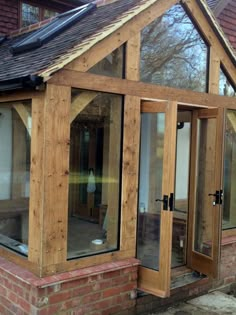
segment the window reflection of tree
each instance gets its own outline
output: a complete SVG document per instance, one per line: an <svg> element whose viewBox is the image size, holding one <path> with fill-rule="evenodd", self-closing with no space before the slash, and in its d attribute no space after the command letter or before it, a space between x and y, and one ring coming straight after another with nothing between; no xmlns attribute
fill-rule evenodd
<svg viewBox="0 0 236 315"><path fill-rule="evenodd" d="M208 50L206 45L190 19L184 10L181 5L176 5L161 17L156 20L144 29L142 33L141 54L141 77L142 81L154 83L173 87L186 88L198 91L206 91L207 67L207 60Z"/></svg>

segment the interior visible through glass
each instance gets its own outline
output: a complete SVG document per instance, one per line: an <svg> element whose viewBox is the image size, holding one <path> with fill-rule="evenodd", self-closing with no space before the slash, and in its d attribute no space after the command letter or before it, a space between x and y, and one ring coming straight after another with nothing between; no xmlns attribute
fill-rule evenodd
<svg viewBox="0 0 236 315"><path fill-rule="evenodd" d="M222 226L224 230L234 228L236 228L236 110L226 110L225 127L225 140L224 163L224 184L223 207L223 219Z"/></svg>
<svg viewBox="0 0 236 315"><path fill-rule="evenodd" d="M119 240L118 236L120 204L120 181L121 147L122 101L122 96L98 92L73 89L72 94L71 116L70 157L69 205L68 230L68 259L81 256L85 256L117 249Z"/></svg>
<svg viewBox="0 0 236 315"><path fill-rule="evenodd" d="M0 105L0 193L0 244L24 255L28 255L28 228L29 206L30 184L30 157L31 135L31 126L32 122L31 115L31 103L27 101Z"/></svg>
<svg viewBox="0 0 236 315"><path fill-rule="evenodd" d="M40 11L39 7L31 5L26 3L22 3L22 5L21 10L22 10L21 14L22 22L21 20L22 27L25 27L32 24L39 22L40 18Z"/></svg>
<svg viewBox="0 0 236 315"><path fill-rule="evenodd" d="M96 64L91 68L90 68L88 72L95 74L108 76L113 77L117 77L121 78L123 77L124 63L124 46L121 46L115 50L110 54Z"/></svg>
<svg viewBox="0 0 236 315"><path fill-rule="evenodd" d="M210 119L198 119L198 135L197 158L197 172L196 176L197 180L196 195L195 224L195 236L194 249L199 252L208 256L212 256L212 249L213 223L214 211L217 211L214 204L215 198L212 194L215 194L216 189L214 180L215 176L215 165L216 153L215 149L216 139L216 121L215 117Z"/></svg>
<svg viewBox="0 0 236 315"><path fill-rule="evenodd" d="M181 5L177 4L159 18L155 20L149 25L143 29L141 37L141 47L140 70L141 80L145 82L149 82L161 85L204 92L207 90L208 58L208 47L195 26Z"/></svg>
<svg viewBox="0 0 236 315"><path fill-rule="evenodd" d="M142 113L141 118L141 137L140 160L139 196L138 219L137 251L137 258L141 260L142 266L157 270L159 270L160 231L160 227L162 204L161 202L157 202L156 199L162 199L163 158L164 141L165 123L165 113Z"/></svg>
<svg viewBox="0 0 236 315"><path fill-rule="evenodd" d="M173 221L172 244L172 268L178 267L186 265L187 247L187 224L188 220L189 198L189 178L190 156L191 123L191 111L178 111L177 135L176 158L176 165L175 188L175 207L173 213Z"/></svg>

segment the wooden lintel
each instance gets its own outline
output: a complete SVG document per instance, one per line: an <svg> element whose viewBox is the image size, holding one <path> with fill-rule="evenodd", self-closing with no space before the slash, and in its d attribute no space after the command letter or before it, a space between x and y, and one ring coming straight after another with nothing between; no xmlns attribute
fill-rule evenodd
<svg viewBox="0 0 236 315"><path fill-rule="evenodd" d="M7 102L20 101L25 100L29 100L31 99L40 97L44 95L44 92L40 92L34 91L36 92L16 92L9 94L4 94L0 95L0 103Z"/></svg>
<svg viewBox="0 0 236 315"><path fill-rule="evenodd" d="M150 98L181 102L183 104L193 104L212 107L219 107L236 108L236 98L229 97L212 94L197 92L189 90L183 90L162 86L122 79L95 75L93 74L67 70L61 70L60 73L54 75L50 82L55 84L59 84L67 86L71 86L82 89L127 95L137 96L141 98Z"/></svg>

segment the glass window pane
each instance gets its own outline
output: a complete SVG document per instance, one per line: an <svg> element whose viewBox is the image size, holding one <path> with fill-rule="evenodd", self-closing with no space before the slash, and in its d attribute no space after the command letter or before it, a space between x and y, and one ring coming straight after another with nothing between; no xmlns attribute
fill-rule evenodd
<svg viewBox="0 0 236 315"><path fill-rule="evenodd" d="M122 78L123 76L124 50L124 46L121 46L91 68L88 72L95 74L103 75L107 76L116 77Z"/></svg>
<svg viewBox="0 0 236 315"><path fill-rule="evenodd" d="M44 9L44 17L42 18L47 19L48 19L53 17L59 14L58 12L52 10L46 9Z"/></svg>
<svg viewBox="0 0 236 315"><path fill-rule="evenodd" d="M197 159L197 179L196 198L195 221L195 242L194 247L196 251L208 256L212 256L212 247L213 225L214 211L217 211L213 205L214 197L208 195L215 193L216 189L214 180L215 176L215 164L216 154L215 150L216 136L216 118L210 119L198 119L198 145L197 150L198 154Z"/></svg>
<svg viewBox="0 0 236 315"><path fill-rule="evenodd" d="M154 21L148 26L143 29L141 43L141 81L167 86L205 92L207 89L207 78L208 48L204 41L181 5L175 5L162 16Z"/></svg>
<svg viewBox="0 0 236 315"><path fill-rule="evenodd" d="M162 199L162 188L163 166L164 133L165 129L165 113L159 113L155 114L147 113L142 113L141 128L141 140L140 163L139 194L138 228L137 251L137 258L141 260L142 266L157 270L159 270L160 231L160 227L162 203L155 200L158 199Z"/></svg>
<svg viewBox="0 0 236 315"><path fill-rule="evenodd" d="M29 203L30 168L30 156L31 134L31 106L29 102L23 102L10 105L0 105L0 150L1 154L0 159L0 243L5 246L27 256L28 250L28 225Z"/></svg>
<svg viewBox="0 0 236 315"><path fill-rule="evenodd" d="M233 87L225 74L221 68L220 73L220 77L219 90L219 94L222 95L231 97L235 97L236 95L236 89Z"/></svg>
<svg viewBox="0 0 236 315"><path fill-rule="evenodd" d="M70 150L70 172L69 195L68 246L68 258L84 256L115 250L118 248L119 221L120 203L120 174L121 152L122 96L90 91L72 89L72 95Z"/></svg>
<svg viewBox="0 0 236 315"><path fill-rule="evenodd" d="M22 3L22 11L21 15L22 21L22 27L25 27L32 24L39 22L40 18L40 16L39 7L30 5L25 3Z"/></svg>
<svg viewBox="0 0 236 315"><path fill-rule="evenodd" d="M177 136L176 159L176 165L175 198L175 208L173 212L173 221L172 244L172 268L178 267L186 264L187 232L188 213L189 203L189 177L190 155L191 122L187 122L181 122L182 115L188 114L190 117L189 121L190 121L191 117L191 113L187 112L178 112L178 121Z"/></svg>
<svg viewBox="0 0 236 315"><path fill-rule="evenodd" d="M223 210L223 228L224 230L232 228L236 228L236 110L227 110L225 124L225 141L224 164L224 187Z"/></svg>

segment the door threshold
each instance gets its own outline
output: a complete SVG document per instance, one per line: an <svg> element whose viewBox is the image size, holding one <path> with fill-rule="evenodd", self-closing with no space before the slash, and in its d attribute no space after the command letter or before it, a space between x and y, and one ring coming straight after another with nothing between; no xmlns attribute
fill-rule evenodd
<svg viewBox="0 0 236 315"><path fill-rule="evenodd" d="M171 277L171 290L185 286L191 284L200 280L206 277L206 276L199 273L195 271L191 270L186 273L184 273L177 275L173 277Z"/></svg>

